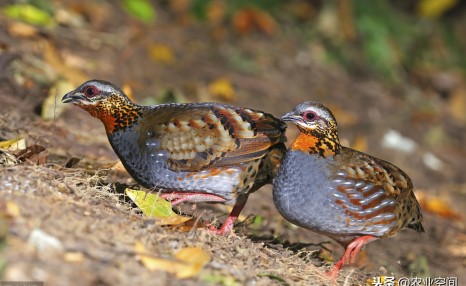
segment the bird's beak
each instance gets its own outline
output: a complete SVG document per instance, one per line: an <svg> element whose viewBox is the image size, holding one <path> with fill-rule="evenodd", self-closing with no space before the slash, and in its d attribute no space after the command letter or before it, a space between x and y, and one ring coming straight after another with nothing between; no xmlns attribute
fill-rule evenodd
<svg viewBox="0 0 466 286"><path fill-rule="evenodd" d="M64 103L77 102L87 98L84 95L84 94L74 91L72 91L63 96L62 101Z"/></svg>
<svg viewBox="0 0 466 286"><path fill-rule="evenodd" d="M292 111L283 115L281 118L282 121L290 121L294 122L303 120L302 119L301 116L295 114L294 111Z"/></svg>

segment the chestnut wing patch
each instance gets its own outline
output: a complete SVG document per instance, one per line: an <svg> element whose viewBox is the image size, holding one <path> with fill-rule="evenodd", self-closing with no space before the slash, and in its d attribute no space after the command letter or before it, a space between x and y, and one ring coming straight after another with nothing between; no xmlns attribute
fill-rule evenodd
<svg viewBox="0 0 466 286"><path fill-rule="evenodd" d="M264 156L269 147L283 139L284 128L279 120L267 114L247 109L234 108L222 105L206 106L191 109L187 108L168 113L164 121L154 126L144 133L148 136L144 141L147 146L151 146L149 152L166 155L168 164L173 171L198 171L212 166L219 167L250 161Z"/></svg>

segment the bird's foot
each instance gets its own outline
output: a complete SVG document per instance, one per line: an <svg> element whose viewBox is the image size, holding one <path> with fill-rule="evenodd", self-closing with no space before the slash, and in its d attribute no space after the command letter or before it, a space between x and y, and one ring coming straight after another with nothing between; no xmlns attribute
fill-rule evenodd
<svg viewBox="0 0 466 286"><path fill-rule="evenodd" d="M357 255L363 246L368 243L377 239L377 237L367 235L359 237L354 240L347 246L344 254L339 261L335 264L333 268L326 273L329 278L336 279L338 275L341 268L346 265L355 263Z"/></svg>
<svg viewBox="0 0 466 286"><path fill-rule="evenodd" d="M247 200L247 196L239 198L238 199L231 212L228 217L223 224L220 229L218 229L214 227L209 228L210 232L214 234L223 235L227 234L231 232L238 217L245 205Z"/></svg>

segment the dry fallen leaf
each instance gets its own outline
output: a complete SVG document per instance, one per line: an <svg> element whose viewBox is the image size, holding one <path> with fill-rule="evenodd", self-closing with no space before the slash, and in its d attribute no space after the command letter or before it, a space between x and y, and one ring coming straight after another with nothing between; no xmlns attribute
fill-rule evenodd
<svg viewBox="0 0 466 286"><path fill-rule="evenodd" d="M196 276L209 261L210 261L211 257L210 253L209 253L201 248L197 247L187 247L189 248L184 248L180 250L175 254L175 258L179 261L186 265L182 267L178 270L176 274L178 278L187 278Z"/></svg>
<svg viewBox="0 0 466 286"><path fill-rule="evenodd" d="M416 191L416 196L423 211L435 214L445 218L454 219L460 219L463 217L459 213L454 210L453 207L442 199L437 197L429 196L424 193L420 191Z"/></svg>
<svg viewBox="0 0 466 286"><path fill-rule="evenodd" d="M181 216L173 212L172 208L171 203L160 197L156 194L152 193L147 193L142 191L127 189L126 188L125 192L128 196L141 210L146 216L152 218L156 218L156 225L178 225L183 223L191 219L191 217Z"/></svg>
<svg viewBox="0 0 466 286"><path fill-rule="evenodd" d="M148 48L148 52L151 59L157 62L159 62L167 64L173 64L176 60L174 53L171 47L168 46L163 44L153 44Z"/></svg>
<svg viewBox="0 0 466 286"><path fill-rule="evenodd" d="M358 135L356 137L351 145L352 148L363 152L367 151L367 137L362 136Z"/></svg>
<svg viewBox="0 0 466 286"><path fill-rule="evenodd" d="M211 254L199 247L190 247L179 250L175 255L174 259L167 259L157 258L147 254L147 251L141 242L136 242L134 248L136 253L138 253L138 257L146 268L152 271L157 270L164 271L175 274L177 278L182 279L189 278L197 276L205 265L211 260Z"/></svg>
<svg viewBox="0 0 466 286"><path fill-rule="evenodd" d="M227 5L222 1L213 1L208 4L206 14L208 21L211 25L220 25L225 16Z"/></svg>
<svg viewBox="0 0 466 286"><path fill-rule="evenodd" d="M68 262L82 262L84 259L84 255L80 252L66 252L64 255L64 260Z"/></svg>
<svg viewBox="0 0 466 286"><path fill-rule="evenodd" d="M23 162L27 161L36 165L41 165L46 163L47 157L47 149L40 145L34 144L29 146L25 149L16 150L14 154L16 154L15 155L19 161Z"/></svg>
<svg viewBox="0 0 466 286"><path fill-rule="evenodd" d="M12 219L16 218L20 216L20 210L17 204L13 202L7 201L8 202L2 201L0 201L0 218L7 218Z"/></svg>
<svg viewBox="0 0 466 286"><path fill-rule="evenodd" d="M272 16L266 12L258 9L251 8L239 9L241 10L236 11L233 17L233 26L236 31L241 34L246 34L250 32L254 29L257 29L269 35L274 34L278 28L278 26L275 20Z"/></svg>
<svg viewBox="0 0 466 286"><path fill-rule="evenodd" d="M211 95L215 96L227 101L233 101L235 97L235 92L230 80L226 78L221 78L214 81L209 84L208 89Z"/></svg>
<svg viewBox="0 0 466 286"><path fill-rule="evenodd" d="M466 86L460 86L454 90L451 95L449 99L448 104L449 110L452 116L457 120L461 122L466 122Z"/></svg>
<svg viewBox="0 0 466 286"><path fill-rule="evenodd" d="M38 36L39 32L37 28L31 25L25 23L19 22L11 22L9 23L8 24L8 31L11 36L16 37L26 37L24 38Z"/></svg>
<svg viewBox="0 0 466 286"><path fill-rule="evenodd" d="M21 139L16 139L5 141L1 141L0 144L0 149L11 151L14 151L20 149L25 149L26 147L26 140L23 138L19 138Z"/></svg>

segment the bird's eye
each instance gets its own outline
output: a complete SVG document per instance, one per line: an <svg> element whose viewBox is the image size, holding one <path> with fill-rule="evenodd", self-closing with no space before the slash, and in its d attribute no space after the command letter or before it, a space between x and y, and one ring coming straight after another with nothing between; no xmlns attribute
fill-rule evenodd
<svg viewBox="0 0 466 286"><path fill-rule="evenodd" d="M309 120L313 120L317 117L315 113L313 112L307 112L302 116L306 119Z"/></svg>
<svg viewBox="0 0 466 286"><path fill-rule="evenodd" d="M94 86L87 86L84 90L84 92L87 97L91 97L95 96L99 94L99 90Z"/></svg>

